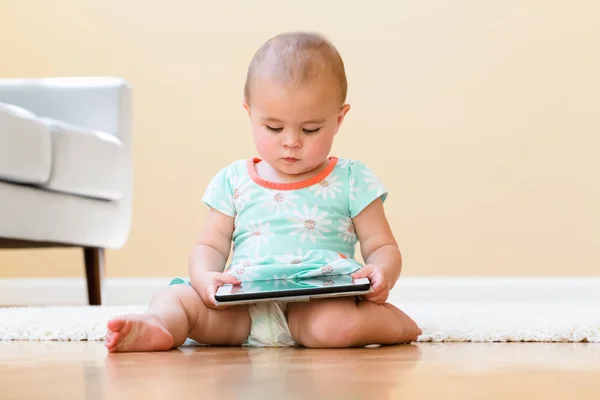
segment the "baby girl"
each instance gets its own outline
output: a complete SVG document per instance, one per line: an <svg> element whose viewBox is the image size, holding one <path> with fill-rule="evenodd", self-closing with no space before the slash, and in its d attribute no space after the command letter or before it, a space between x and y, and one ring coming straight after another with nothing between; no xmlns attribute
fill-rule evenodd
<svg viewBox="0 0 600 400"><path fill-rule="evenodd" d="M372 171L360 161L329 156L333 142L350 107L346 102L347 84L344 64L337 50L328 40L317 34L301 32L279 34L261 46L249 65L245 87L244 106L249 115L257 156L231 163L214 176L203 197L209 211L189 261L189 279L176 279L155 294L145 314L117 316L107 323L106 346L110 352L155 351L168 350L182 345L188 338L205 345L302 346L316 348L346 348L373 344L388 345L415 341L422 332L416 323L398 308L386 301L401 272L401 254L384 212L387 190ZM354 278L369 278L373 292L360 298L349 297L323 299L297 303L272 302L224 307L217 305L214 298L217 288L225 284L244 284L265 279L290 280L326 274L347 274ZM365 264L361 265L353 256L358 242ZM232 242L232 260L227 267Z"/></svg>

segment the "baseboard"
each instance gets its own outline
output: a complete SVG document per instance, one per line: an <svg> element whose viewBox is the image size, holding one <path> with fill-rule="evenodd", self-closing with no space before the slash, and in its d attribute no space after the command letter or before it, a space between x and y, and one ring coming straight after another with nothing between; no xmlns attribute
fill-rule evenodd
<svg viewBox="0 0 600 400"><path fill-rule="evenodd" d="M389 301L399 306L403 303L424 302L569 302L600 303L600 277L561 278L533 277L498 278L492 277L477 278L449 277L402 277L390 295ZM60 279L0 279L0 306L37 306L60 305L87 305L86 287L84 279L74 278ZM168 285L170 278L108 278L104 284L103 305L143 305L148 303L155 291Z"/></svg>

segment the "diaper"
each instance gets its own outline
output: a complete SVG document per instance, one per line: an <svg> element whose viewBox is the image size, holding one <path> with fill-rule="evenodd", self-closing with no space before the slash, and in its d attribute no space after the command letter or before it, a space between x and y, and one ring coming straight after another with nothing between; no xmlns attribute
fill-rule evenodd
<svg viewBox="0 0 600 400"><path fill-rule="evenodd" d="M249 314L251 318L251 332L244 345L251 347L285 347L298 346L292 337L288 326L286 314L287 305L283 302L264 302L248 305ZM191 286L189 279L185 279L177 277L170 281L169 285L183 284Z"/></svg>
<svg viewBox="0 0 600 400"><path fill-rule="evenodd" d="M252 304L248 305L249 312L251 319L251 329L250 334L244 346L257 347L292 347L297 345L290 332L287 320L286 313L287 305L283 302L273 302L275 301Z"/></svg>

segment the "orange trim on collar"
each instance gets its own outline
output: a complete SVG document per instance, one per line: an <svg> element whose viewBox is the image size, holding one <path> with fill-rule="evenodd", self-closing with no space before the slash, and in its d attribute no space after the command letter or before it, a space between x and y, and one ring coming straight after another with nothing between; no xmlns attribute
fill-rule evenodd
<svg viewBox="0 0 600 400"><path fill-rule="evenodd" d="M259 177L256 170L256 164L263 160L257 157L247 160L247 167L249 175L255 183L266 188L278 190L296 190L312 186L324 180L333 170L338 162L338 158L334 157L329 157L329 163L326 168L317 175L311 178L302 181L290 183L279 183L265 180Z"/></svg>

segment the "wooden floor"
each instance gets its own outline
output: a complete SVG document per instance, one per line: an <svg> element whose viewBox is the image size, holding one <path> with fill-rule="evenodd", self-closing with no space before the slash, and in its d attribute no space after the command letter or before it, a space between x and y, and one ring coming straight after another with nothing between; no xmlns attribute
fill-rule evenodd
<svg viewBox="0 0 600 400"><path fill-rule="evenodd" d="M600 344L555 344L533 343L492 344L461 343L451 344L423 344L404 346L342 350L210 348L195 347L161 353L107 354L101 342L0 342L0 399L144 399L148 398L173 399L364 399L594 399L600 398Z"/></svg>

